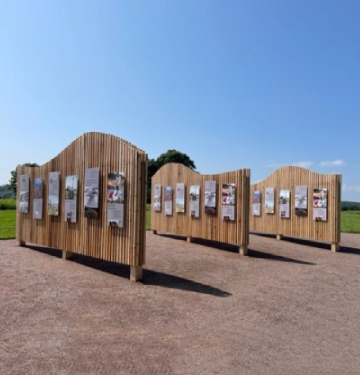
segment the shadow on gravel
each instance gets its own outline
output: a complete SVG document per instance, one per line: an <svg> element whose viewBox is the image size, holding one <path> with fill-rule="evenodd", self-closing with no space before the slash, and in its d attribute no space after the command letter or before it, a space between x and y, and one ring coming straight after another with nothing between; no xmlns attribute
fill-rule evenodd
<svg viewBox="0 0 360 375"><path fill-rule="evenodd" d="M281 241L280 241L293 243L306 246L320 248L320 249L331 250L331 245L327 243L323 243L310 240L288 237L284 236ZM259 233L254 233L250 232L250 234L261 237L270 238L276 240L276 235L271 234Z"/></svg>
<svg viewBox="0 0 360 375"><path fill-rule="evenodd" d="M218 297L228 297L232 294L222 290L214 287L179 277L160 272L149 270L144 269L144 278L141 282L145 285L150 285L163 287L167 288L176 289L193 292L204 294L211 295Z"/></svg>
<svg viewBox="0 0 360 375"><path fill-rule="evenodd" d="M288 237L283 237L282 241L293 243L305 246L313 247L317 248L331 251L331 245L327 243L318 242L310 240L296 238ZM345 246L340 245L339 253L340 252L350 254L360 255L360 246L357 248ZM250 234L262 237L276 239L276 235L261 233L250 233Z"/></svg>
<svg viewBox="0 0 360 375"><path fill-rule="evenodd" d="M263 252L255 250L248 249L248 256L252 257L253 258L264 259L268 260L275 261L290 263L306 265L317 265L314 263L308 262L291 258L281 256Z"/></svg>
<svg viewBox="0 0 360 375"><path fill-rule="evenodd" d="M228 252L238 253L239 251L239 247L231 244L220 242L209 240L198 238L193 238L192 244L196 244L201 245L208 247L215 248L221 250L230 251ZM177 235L169 234L158 234L158 236L175 239L176 240L186 241L187 237Z"/></svg>
<svg viewBox="0 0 360 375"><path fill-rule="evenodd" d="M351 247L343 246L340 245L340 249L339 252L342 253L358 255L360 255L360 248L355 248Z"/></svg>
<svg viewBox="0 0 360 375"><path fill-rule="evenodd" d="M272 254L263 252L257 250L253 250L249 249L247 255L253 258L266 259L274 261L302 264L305 265L315 265L315 263L308 262L295 259ZM194 238L192 243L202 245L209 247L236 253L240 252L238 246L233 245L225 243L212 241L210 240L200 239ZM186 241L186 237L177 235L169 234L157 234L160 236L174 239L179 240ZM261 236L272 238L275 238L275 236L266 234L261 234Z"/></svg>
<svg viewBox="0 0 360 375"><path fill-rule="evenodd" d="M41 253L53 256L59 258L63 257L62 256L62 252L60 250L52 248L41 247L32 245L27 245L23 248L33 250L38 252Z"/></svg>
<svg viewBox="0 0 360 375"><path fill-rule="evenodd" d="M187 279L165 273L144 269L143 272L143 279L139 282L144 285L150 285L193 292L198 293L212 295L218 297L228 297L232 294L212 286L203 284ZM74 254L71 258L67 260L100 271L124 278L129 279L129 266L113 262L98 259L78 254ZM62 252L59 250L51 248L32 246L26 246L26 248L32 250L45 254L59 258L62 258Z"/></svg>
<svg viewBox="0 0 360 375"><path fill-rule="evenodd" d="M282 239L288 242L306 246L313 247L317 248L331 251L331 246L330 244L313 241L294 238L285 237ZM360 248L356 248L344 246L340 246L339 252L344 253L360 255Z"/></svg>

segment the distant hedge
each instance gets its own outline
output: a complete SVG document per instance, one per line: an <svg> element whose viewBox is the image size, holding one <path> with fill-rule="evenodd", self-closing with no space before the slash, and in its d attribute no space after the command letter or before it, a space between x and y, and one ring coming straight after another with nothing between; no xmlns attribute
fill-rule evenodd
<svg viewBox="0 0 360 375"><path fill-rule="evenodd" d="M16 200L11 198L9 199L0 199L0 210L16 210Z"/></svg>
<svg viewBox="0 0 360 375"><path fill-rule="evenodd" d="M360 211L360 203L358 202L353 202L343 201L345 202L341 202L341 210L344 211Z"/></svg>

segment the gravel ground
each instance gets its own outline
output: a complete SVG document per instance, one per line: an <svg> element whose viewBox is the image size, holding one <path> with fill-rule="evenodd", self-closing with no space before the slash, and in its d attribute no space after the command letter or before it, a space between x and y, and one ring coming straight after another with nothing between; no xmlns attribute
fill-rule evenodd
<svg viewBox="0 0 360 375"><path fill-rule="evenodd" d="M74 260L64 261L60 258L60 251L38 248L20 248L15 241L0 241L0 375L16 374L96 375L107 374L146 375L187 374L222 375L305 374L347 375L360 373L360 235L343 234L341 253L331 253L328 247L252 235L249 257L240 257L231 246L224 246L220 249L165 236L147 233L147 263L142 284L128 281L129 271L127 267L75 255Z"/></svg>

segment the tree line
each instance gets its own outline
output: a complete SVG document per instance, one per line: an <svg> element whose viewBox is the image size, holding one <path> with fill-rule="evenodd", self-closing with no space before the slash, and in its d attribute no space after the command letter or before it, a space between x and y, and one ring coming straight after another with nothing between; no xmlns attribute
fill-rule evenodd
<svg viewBox="0 0 360 375"><path fill-rule="evenodd" d="M147 200L149 204L151 201L151 179L154 174L164 165L172 162L176 163L180 163L188 167L193 170L197 169L196 168L194 161L186 154L176 150L172 149L165 152L155 159L148 159L148 170L147 193ZM0 186L0 198L10 198L16 196L17 186L17 169L11 171L11 177L8 185ZM35 167L40 166L37 163L26 163L21 166Z"/></svg>

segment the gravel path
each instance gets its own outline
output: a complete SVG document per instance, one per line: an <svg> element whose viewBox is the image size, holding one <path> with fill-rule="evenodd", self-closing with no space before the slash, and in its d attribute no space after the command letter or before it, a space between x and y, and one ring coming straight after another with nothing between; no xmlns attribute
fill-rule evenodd
<svg viewBox="0 0 360 375"><path fill-rule="evenodd" d="M128 267L78 256L68 262L60 259L60 251L37 248L20 248L15 241L0 241L0 374L72 375L83 374L90 375L113 374L121 375L212 374L226 375L257 374L295 375L300 374L348 375L360 373L360 235L342 234L342 253L331 253L328 248L252 235L249 256L241 258L230 245L220 249L169 237L147 233L147 263L142 284L128 281Z"/></svg>

